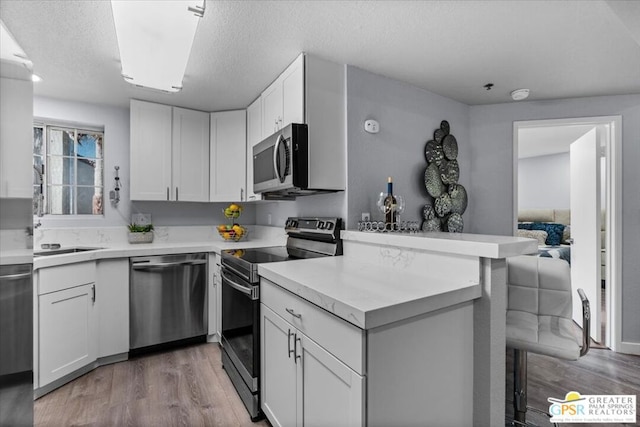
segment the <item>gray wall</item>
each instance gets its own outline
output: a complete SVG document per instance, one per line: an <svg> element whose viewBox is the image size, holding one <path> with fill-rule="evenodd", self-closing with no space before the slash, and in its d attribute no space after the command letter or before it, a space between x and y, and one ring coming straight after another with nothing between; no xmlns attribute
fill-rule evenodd
<svg viewBox="0 0 640 427"><path fill-rule="evenodd" d="M346 192L330 193L298 197L295 201L261 202L256 203L256 224L283 227L286 219L290 216L322 216L346 218Z"/></svg>
<svg viewBox="0 0 640 427"><path fill-rule="evenodd" d="M26 229L28 227L33 226L33 218L30 214L32 210L32 199L24 199L2 198L0 201L0 230L21 229Z"/></svg>
<svg viewBox="0 0 640 427"><path fill-rule="evenodd" d="M351 66L347 66L347 192L299 197L296 201L273 204L261 204L257 206L256 220L258 224L267 224L270 213L273 225L282 225L287 216L304 215L315 215L340 216L347 219L347 228L356 228L362 212L369 212L373 219L383 220L382 213L377 210L376 201L380 192L386 192L387 176L393 176L394 192L406 197L406 211L402 220L421 220L423 205L428 196L425 189L423 175L427 165L424 154L424 147L427 140L432 139L433 131L439 127L441 120L448 120L459 144L460 183L468 188L470 180L469 129L469 106L404 83ZM380 132L374 135L364 132L364 122L368 119L376 119L380 125ZM468 222L470 218L466 213L463 218ZM470 195L470 205L474 197Z"/></svg>
<svg viewBox="0 0 640 427"><path fill-rule="evenodd" d="M618 115L622 116L622 299L622 341L640 343L640 264L638 260L640 256L640 140L640 95L624 95L528 102L475 106L470 107L471 153L472 160L471 167L472 184L469 190L474 202L467 213L473 218L468 232L490 234L511 235L513 230L513 121Z"/></svg>
<svg viewBox="0 0 640 427"><path fill-rule="evenodd" d="M131 213L151 213L153 224L159 226L175 226L179 225L186 226L199 226L224 224L228 224L231 220L223 216L223 210L231 203L207 203L185 202L140 201L139 201L131 202ZM248 203L240 203L243 208L242 215L232 222L240 224L255 224L255 205Z"/></svg>
<svg viewBox="0 0 640 427"><path fill-rule="evenodd" d="M363 212L370 212L373 219L383 220L383 216L375 204L380 192L386 192L387 177L392 175L394 183L394 193L404 196L407 208L402 220L422 220L422 206L428 197L424 183L424 174L427 164L424 151L426 141L432 139L434 130L439 128L441 120L447 120L450 124L452 134L457 138L459 149L460 183L469 189L470 172L469 106L402 82L350 66L347 70L348 178L348 224L350 228L355 228ZM364 131L364 121L372 118L379 122L380 130L379 134L370 134ZM468 223L471 217L465 212L463 219ZM469 193L471 206L474 199L473 193ZM465 231L470 227L465 223Z"/></svg>
<svg viewBox="0 0 640 427"><path fill-rule="evenodd" d="M521 159L518 163L518 205L519 209L551 208L556 209L570 209L570 161L569 152L551 155L539 156Z"/></svg>

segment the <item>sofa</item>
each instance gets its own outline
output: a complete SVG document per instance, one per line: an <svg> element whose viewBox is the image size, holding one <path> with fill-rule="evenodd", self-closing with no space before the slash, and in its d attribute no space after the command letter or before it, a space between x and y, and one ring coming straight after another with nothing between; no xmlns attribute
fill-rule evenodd
<svg viewBox="0 0 640 427"><path fill-rule="evenodd" d="M570 209L523 209L518 211L518 222L526 223L527 222L556 223L565 225L563 240L562 244L570 244L571 232L571 213ZM600 261L601 265L601 278L604 282L606 275L606 217L603 210L601 224L601 257Z"/></svg>

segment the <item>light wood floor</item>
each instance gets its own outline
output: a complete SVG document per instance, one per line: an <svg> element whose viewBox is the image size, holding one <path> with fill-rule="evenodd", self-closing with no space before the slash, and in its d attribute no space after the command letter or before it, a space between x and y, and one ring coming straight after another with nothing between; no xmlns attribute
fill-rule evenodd
<svg viewBox="0 0 640 427"><path fill-rule="evenodd" d="M636 411L640 423L640 356L628 355L613 352L609 349L593 348L584 356L576 361L566 361L551 357L528 353L528 405L545 411L549 409L548 397L563 398L568 391L576 391L584 395L636 395ZM512 370L513 362L512 351L507 351L507 374L506 394L508 399L512 399L513 387L513 377ZM542 415L529 411L526 419L540 426L550 426L549 420ZM582 423L581 427L595 427L631 425L637 424L592 424ZM512 415L512 404L507 403L507 414Z"/></svg>
<svg viewBox="0 0 640 427"><path fill-rule="evenodd" d="M34 406L35 426L151 426L155 427L170 426L248 426L265 427L270 425L265 421L252 423L246 410L221 365L218 344L200 344L138 357L127 361L101 367L38 399Z"/></svg>
<svg viewBox="0 0 640 427"><path fill-rule="evenodd" d="M268 422L251 423L248 415L220 362L220 351L217 344L201 344L144 356L99 368L35 401L35 426L225 426L245 426L268 427ZM563 398L567 391L577 391L583 394L636 394L640 414L640 356L623 355L604 349L591 349L587 355L574 363L529 353L529 405L542 409L548 409L547 397ZM507 352L506 395L512 396L512 363L511 352ZM529 419L541 426L549 426L549 421L534 413L529 413ZM594 424L593 427L603 427L607 424ZM507 402L507 414L511 408Z"/></svg>

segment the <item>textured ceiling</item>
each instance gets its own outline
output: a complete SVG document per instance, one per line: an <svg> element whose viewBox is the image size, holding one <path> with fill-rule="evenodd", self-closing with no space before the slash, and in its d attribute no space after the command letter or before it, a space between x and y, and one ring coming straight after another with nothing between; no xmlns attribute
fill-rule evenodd
<svg viewBox="0 0 640 427"><path fill-rule="evenodd" d="M613 7L604 1L207 1L205 16L199 26L184 81L184 88L179 94L165 94L132 87L121 79L118 49L109 1L25 1L1 0L0 17L34 63L34 71L45 80L35 86L35 94L65 99L126 106L130 97L211 111L246 107L302 51L401 80L470 105L510 102L509 92L517 88L531 88L531 99L541 100L572 97L640 93L640 45L638 41L640 1L633 0ZM490 91L484 90L483 85L490 81L496 86Z"/></svg>

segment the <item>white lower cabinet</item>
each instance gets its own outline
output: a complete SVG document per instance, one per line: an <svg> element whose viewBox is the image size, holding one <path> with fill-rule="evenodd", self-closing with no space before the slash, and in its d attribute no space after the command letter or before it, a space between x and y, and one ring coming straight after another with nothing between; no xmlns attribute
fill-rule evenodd
<svg viewBox="0 0 640 427"><path fill-rule="evenodd" d="M127 353L129 349L129 258L98 260L96 268L96 306L99 311L98 342L98 358L110 357Z"/></svg>
<svg viewBox="0 0 640 427"><path fill-rule="evenodd" d="M284 319L269 308L268 301L261 304L261 353L262 367L261 390L262 408L270 422L275 426L313 426L336 425L364 426L364 378L346 365L295 326ZM306 317L307 312L301 313L291 309L296 314Z"/></svg>
<svg viewBox="0 0 640 427"><path fill-rule="evenodd" d="M90 262L43 269L39 273L39 294L38 298L39 310L39 377L38 386L42 387L93 362L97 359L98 347L96 294L95 275L95 262Z"/></svg>
<svg viewBox="0 0 640 427"><path fill-rule="evenodd" d="M471 301L414 316L403 320L364 330L262 277L260 282L261 316L261 407L272 425L281 427L300 426L367 426L376 427L399 426L473 426L474 335L474 307Z"/></svg>

